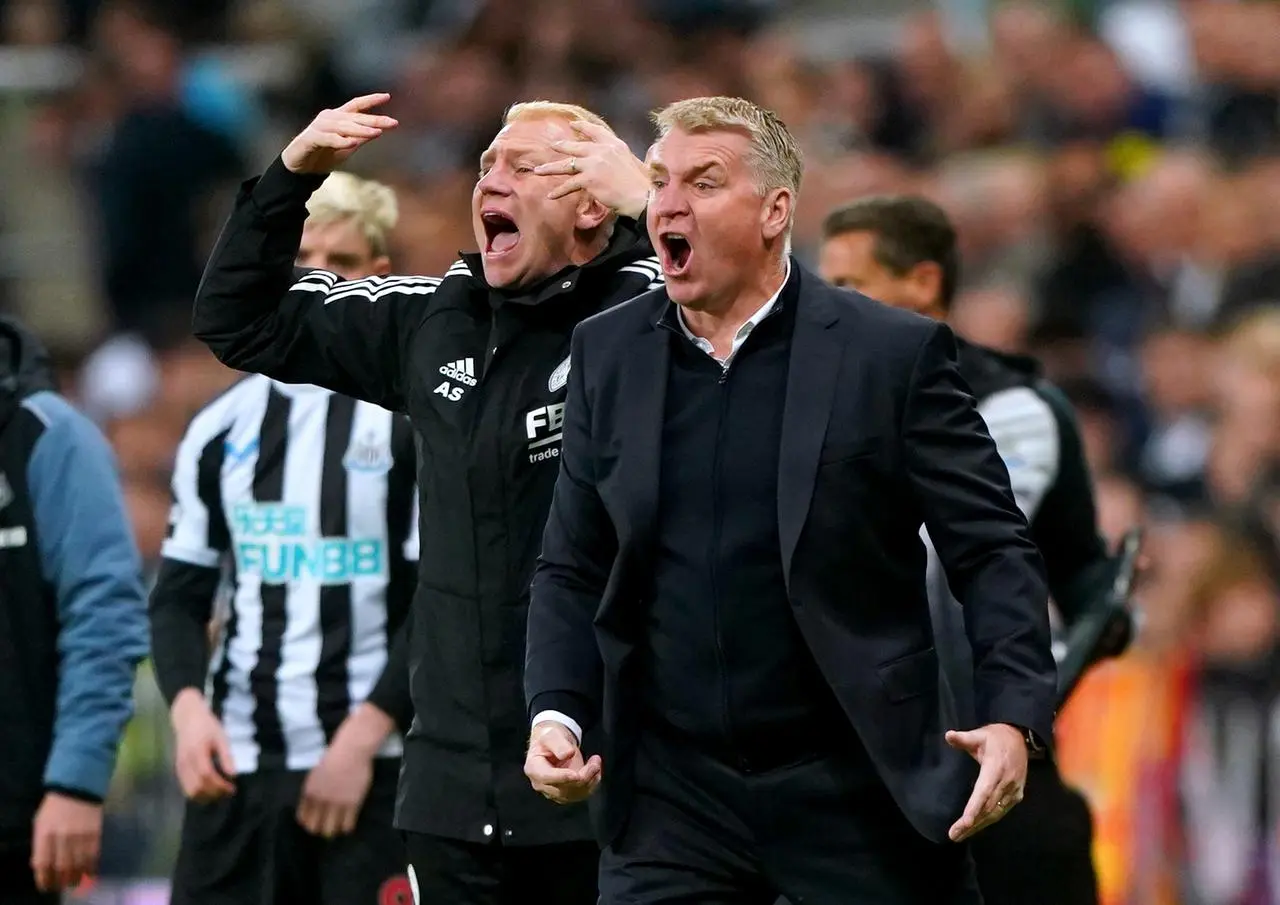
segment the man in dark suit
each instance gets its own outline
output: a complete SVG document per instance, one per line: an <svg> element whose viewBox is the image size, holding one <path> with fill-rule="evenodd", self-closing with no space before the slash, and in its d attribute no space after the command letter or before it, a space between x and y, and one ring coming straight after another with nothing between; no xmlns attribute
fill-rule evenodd
<svg viewBox="0 0 1280 905"><path fill-rule="evenodd" d="M525 691L534 721L525 771L536 789L555 802L585 799L607 773L599 806L602 903L772 903L779 894L806 905L978 903L967 838L998 819L1021 798L1028 762L1051 736L1054 688L1044 569L1010 489L1009 477L956 366L956 344L946 326L830 287L791 259L786 247L803 166L793 138L776 116L740 99L702 98L675 103L656 116L661 136L650 153L649 230L662 262L667 286L581 323L573 337L560 473L530 603ZM964 613L974 657L977 727L960 733L943 723L926 588L921 525L926 523Z"/></svg>

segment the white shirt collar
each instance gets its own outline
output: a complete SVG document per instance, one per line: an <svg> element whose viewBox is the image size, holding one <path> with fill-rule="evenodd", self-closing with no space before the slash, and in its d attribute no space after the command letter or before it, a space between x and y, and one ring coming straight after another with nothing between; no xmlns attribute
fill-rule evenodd
<svg viewBox="0 0 1280 905"><path fill-rule="evenodd" d="M771 312L776 306L789 280L791 272L791 258L787 255L783 281L779 288L739 329L734 336L730 352L723 360L716 359L722 366L727 369L747 338L754 330ZM677 318L683 334L703 351L714 358L714 349L710 341L692 333L685 320L682 308L677 304Z"/></svg>

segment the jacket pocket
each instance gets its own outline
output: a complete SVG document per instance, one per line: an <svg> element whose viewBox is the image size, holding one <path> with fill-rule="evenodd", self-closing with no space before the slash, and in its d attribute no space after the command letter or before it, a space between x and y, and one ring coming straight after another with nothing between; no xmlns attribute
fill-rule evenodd
<svg viewBox="0 0 1280 905"><path fill-rule="evenodd" d="M819 458L819 467L843 463L874 456L879 452L880 442L877 438L860 438L850 442L828 442L822 447Z"/></svg>
<svg viewBox="0 0 1280 905"><path fill-rule="evenodd" d="M937 690L938 662L935 648L931 646L926 649L907 654L882 664L877 669L877 674L888 700L893 703L899 703L921 696L927 692Z"/></svg>

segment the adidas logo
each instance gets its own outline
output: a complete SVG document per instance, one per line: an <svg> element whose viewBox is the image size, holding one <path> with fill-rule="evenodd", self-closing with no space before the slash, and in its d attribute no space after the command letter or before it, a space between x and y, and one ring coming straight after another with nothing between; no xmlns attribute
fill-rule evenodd
<svg viewBox="0 0 1280 905"><path fill-rule="evenodd" d="M444 365L439 368L439 372L443 375L471 387L475 386L477 382L475 375L474 358L465 358Z"/></svg>

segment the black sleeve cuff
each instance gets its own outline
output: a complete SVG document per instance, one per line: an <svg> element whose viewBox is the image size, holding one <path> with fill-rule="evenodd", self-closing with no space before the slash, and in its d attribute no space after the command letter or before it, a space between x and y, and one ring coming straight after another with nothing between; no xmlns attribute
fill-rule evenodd
<svg viewBox="0 0 1280 905"><path fill-rule="evenodd" d="M80 790L57 785L45 785L45 791L90 804L99 805L103 804L103 798L99 796Z"/></svg>
<svg viewBox="0 0 1280 905"><path fill-rule="evenodd" d="M305 203L327 178L327 174L299 174L291 172L284 164L282 158L278 156L255 182L245 185L250 186L253 203L263 217L270 219L282 216L306 216Z"/></svg>
<svg viewBox="0 0 1280 905"><path fill-rule="evenodd" d="M593 722L589 715L591 711L589 703L580 695L570 692L544 692L533 698L529 711L530 720L540 712L549 710L560 712L577 722L585 734L591 727Z"/></svg>
<svg viewBox="0 0 1280 905"><path fill-rule="evenodd" d="M221 579L220 570L163 558L149 602L152 660L158 686L167 704L171 705L178 694L186 688L204 688L209 654L208 624L212 616L214 599Z"/></svg>
<svg viewBox="0 0 1280 905"><path fill-rule="evenodd" d="M386 664L381 675L366 699L368 703L376 707L393 719L398 729L404 734L411 727L413 716L409 664L409 623L407 618L394 635Z"/></svg>

